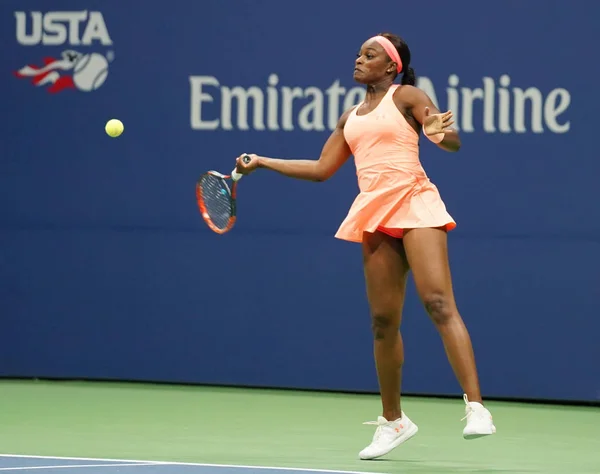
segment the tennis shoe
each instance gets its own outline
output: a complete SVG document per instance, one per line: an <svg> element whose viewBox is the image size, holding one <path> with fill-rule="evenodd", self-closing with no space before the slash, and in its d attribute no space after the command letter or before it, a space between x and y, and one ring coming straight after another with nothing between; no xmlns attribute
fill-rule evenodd
<svg viewBox="0 0 600 474"><path fill-rule="evenodd" d="M401 417L393 421L389 421L380 415L376 421L366 422L362 424L376 425L377 427L374 435L371 444L362 450L359 454L360 459L365 460L374 459L383 456L411 438L417 433L418 427L402 412Z"/></svg>
<svg viewBox="0 0 600 474"><path fill-rule="evenodd" d="M469 402L466 393L463 397L465 404L465 416L461 421L467 420L466 425L463 431L463 437L468 440L475 439L496 433L496 428L493 423L492 415L481 403L475 402Z"/></svg>

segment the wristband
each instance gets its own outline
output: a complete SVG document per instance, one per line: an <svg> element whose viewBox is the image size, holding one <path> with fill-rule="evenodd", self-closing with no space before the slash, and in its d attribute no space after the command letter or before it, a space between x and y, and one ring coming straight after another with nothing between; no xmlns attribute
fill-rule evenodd
<svg viewBox="0 0 600 474"><path fill-rule="evenodd" d="M424 129L423 134L431 141L434 143L438 144L438 143L442 142L445 136L445 132L441 132L436 134L430 135L427 134Z"/></svg>

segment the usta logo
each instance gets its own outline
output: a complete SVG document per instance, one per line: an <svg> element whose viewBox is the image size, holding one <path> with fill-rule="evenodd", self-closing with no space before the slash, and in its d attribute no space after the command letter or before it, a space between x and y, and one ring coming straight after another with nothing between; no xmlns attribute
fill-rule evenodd
<svg viewBox="0 0 600 474"><path fill-rule="evenodd" d="M32 46L36 45L53 46L65 45L91 47L98 43L103 46L109 46L113 44L101 11L81 11L55 12L44 13L37 11L28 12L19 11L15 12L16 24L16 39L21 46ZM114 52L110 49L105 55L98 52L84 52L70 48L62 51L59 57L47 56L42 59L43 65L28 64L13 73L20 78L30 78L36 87L48 85L48 93L56 93L69 88L87 92L95 90L103 85L108 75L109 64L114 58Z"/></svg>

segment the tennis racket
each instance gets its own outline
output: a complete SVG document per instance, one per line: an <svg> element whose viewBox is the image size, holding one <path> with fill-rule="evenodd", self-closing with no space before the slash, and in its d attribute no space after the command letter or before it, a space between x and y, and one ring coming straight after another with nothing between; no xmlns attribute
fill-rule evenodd
<svg viewBox="0 0 600 474"><path fill-rule="evenodd" d="M225 175L213 170L208 171L201 175L196 184L196 195L198 207L203 218L210 229L218 234L223 234L231 230L236 221L236 198L237 184L243 175L236 172L235 167L229 175ZM250 156L244 155L242 159L244 163L249 163L251 160ZM231 187L227 182L231 178Z"/></svg>

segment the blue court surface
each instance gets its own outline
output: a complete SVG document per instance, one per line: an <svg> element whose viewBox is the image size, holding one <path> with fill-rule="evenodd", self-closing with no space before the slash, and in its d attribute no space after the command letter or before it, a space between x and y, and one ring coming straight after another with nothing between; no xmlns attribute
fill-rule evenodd
<svg viewBox="0 0 600 474"><path fill-rule="evenodd" d="M289 472L355 474L368 474L364 472L345 471L318 469L284 468L264 466L250 466L215 464L128 460L59 457L15 455L0 455L0 472L17 472L22 473L44 471L49 471L53 474L114 474L118 473L133 474L266 474L284 474Z"/></svg>

